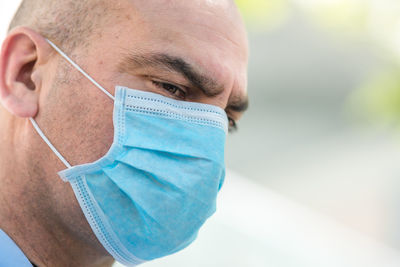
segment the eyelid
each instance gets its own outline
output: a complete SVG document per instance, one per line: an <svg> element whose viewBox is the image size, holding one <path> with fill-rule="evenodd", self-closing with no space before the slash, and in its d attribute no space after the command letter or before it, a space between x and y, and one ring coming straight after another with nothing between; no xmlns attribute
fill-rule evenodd
<svg viewBox="0 0 400 267"><path fill-rule="evenodd" d="M178 87L184 91L185 91L185 93L187 92L189 88L187 86L174 82L169 81L162 78L158 78L153 76L147 76L145 77L159 83L163 83L172 85Z"/></svg>
<svg viewBox="0 0 400 267"><path fill-rule="evenodd" d="M175 98L179 100L185 101L187 95L186 91L179 86L177 86L171 83L164 82L160 82L153 79L151 81L152 85L153 84L161 90L163 90L169 94L171 96L169 97ZM173 92L166 88L166 86L173 88ZM179 92L178 93L178 94L175 93Z"/></svg>
<svg viewBox="0 0 400 267"><path fill-rule="evenodd" d="M228 129L230 133L234 133L234 132L238 131L238 126L236 120L235 120L231 117L228 116L229 125ZM231 122L233 122L233 125L231 125Z"/></svg>
<svg viewBox="0 0 400 267"><path fill-rule="evenodd" d="M177 83L168 81L164 79L148 75L145 76L145 77L150 80L154 83L167 84L175 86L181 90L187 95L190 91L188 87ZM234 133L234 132L238 131L238 127L236 119L233 118L233 116L229 115L227 111L225 111L227 115L229 126L228 124L228 129L230 133ZM231 125L231 122L233 122L233 125Z"/></svg>

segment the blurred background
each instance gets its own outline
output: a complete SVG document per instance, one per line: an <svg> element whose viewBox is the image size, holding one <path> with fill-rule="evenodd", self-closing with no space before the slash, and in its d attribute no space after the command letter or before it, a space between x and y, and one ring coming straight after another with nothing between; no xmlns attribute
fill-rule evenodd
<svg viewBox="0 0 400 267"><path fill-rule="evenodd" d="M228 175L219 200L219 211L203 228L197 241L183 252L145 265L150 266L228 266L232 267L247 266L295 267L304 266L400 266L400 155L400 2L396 0L237 0L248 26L251 51L249 78L250 109L239 124L239 131L229 136L226 156ZM0 1L0 38L4 39L8 23L20 1Z"/></svg>

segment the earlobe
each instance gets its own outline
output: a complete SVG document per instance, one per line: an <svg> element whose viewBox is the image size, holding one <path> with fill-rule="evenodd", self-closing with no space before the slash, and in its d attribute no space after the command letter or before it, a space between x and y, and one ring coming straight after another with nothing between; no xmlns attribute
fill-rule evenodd
<svg viewBox="0 0 400 267"><path fill-rule="evenodd" d="M24 27L20 27L13 30L4 41L0 56L0 103L10 112L19 117L34 117L38 111L38 101L39 97L41 80L40 70L40 66L46 60L48 51L47 44L44 38L32 30Z"/></svg>

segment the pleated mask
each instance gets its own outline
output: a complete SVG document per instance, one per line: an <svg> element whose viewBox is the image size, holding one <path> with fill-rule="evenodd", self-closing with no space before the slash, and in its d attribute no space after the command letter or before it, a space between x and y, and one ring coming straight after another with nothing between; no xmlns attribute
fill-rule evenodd
<svg viewBox="0 0 400 267"><path fill-rule="evenodd" d="M67 169L58 173L63 180L70 183L82 210L94 233L103 246L116 260L125 265L132 266L178 252L193 242L197 236L199 230L208 218L215 212L217 195L222 185L225 176L224 149L228 125L227 115L221 108L211 105L174 100L157 94L116 86L115 97L95 81L54 44L48 40L49 44L65 59L102 91L114 101L113 121L114 127L114 138L112 146L105 156L93 163L73 166L62 156L45 135L33 118L30 119L37 132L62 162L66 165Z"/></svg>

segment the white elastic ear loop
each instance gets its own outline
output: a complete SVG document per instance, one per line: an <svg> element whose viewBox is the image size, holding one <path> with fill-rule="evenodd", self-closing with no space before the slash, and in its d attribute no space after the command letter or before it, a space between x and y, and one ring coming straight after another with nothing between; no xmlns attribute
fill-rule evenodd
<svg viewBox="0 0 400 267"><path fill-rule="evenodd" d="M108 96L114 101L115 99L113 95L111 94L104 88L91 77L78 65L72 60L60 49L52 42L50 40L46 39L46 40L58 53L74 67L82 74L91 82Z"/></svg>
<svg viewBox="0 0 400 267"><path fill-rule="evenodd" d="M58 151L52 144L45 135L40 128L36 122L33 118L29 118L29 119L37 132L40 136L46 143L55 154L63 163L68 169L71 169L72 167L68 162Z"/></svg>
<svg viewBox="0 0 400 267"><path fill-rule="evenodd" d="M60 49L52 42L50 40L46 39L47 42L66 60L82 74L91 82L98 88L114 101L115 101L115 97L111 94L98 83L91 77L78 65L73 61ZM29 118L33 126L37 132L40 136L55 154L62 162L68 169L71 169L72 167L64 157L58 151L52 144L48 138L45 135L36 122L33 118Z"/></svg>

